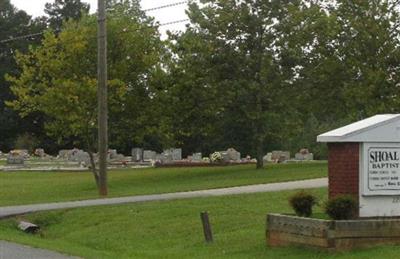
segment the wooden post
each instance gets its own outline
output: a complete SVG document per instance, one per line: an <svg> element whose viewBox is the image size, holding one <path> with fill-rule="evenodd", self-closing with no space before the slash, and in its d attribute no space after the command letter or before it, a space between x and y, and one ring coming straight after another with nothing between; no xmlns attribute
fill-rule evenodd
<svg viewBox="0 0 400 259"><path fill-rule="evenodd" d="M99 194L102 196L107 196L108 192L107 183L107 163L108 141L108 115L107 94L108 96L107 87L107 42L106 19L106 0L98 0L98 141L99 163Z"/></svg>
<svg viewBox="0 0 400 259"><path fill-rule="evenodd" d="M213 242L213 238L212 234L211 225L209 221L208 212L201 212L200 216L201 216L202 223L204 232L205 239L207 243Z"/></svg>

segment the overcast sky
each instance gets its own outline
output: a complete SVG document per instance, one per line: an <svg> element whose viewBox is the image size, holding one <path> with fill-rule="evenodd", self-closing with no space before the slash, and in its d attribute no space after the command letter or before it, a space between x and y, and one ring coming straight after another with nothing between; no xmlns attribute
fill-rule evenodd
<svg viewBox="0 0 400 259"><path fill-rule="evenodd" d="M185 11L188 5L181 5L173 7L167 8L160 10L148 12L147 14L155 17L156 21L163 23L185 19L187 18ZM11 0L11 3L19 9L25 10L29 14L33 16L39 16L44 15L44 6L46 2L53 2L53 0ZM142 8L147 9L159 6L161 6L173 3L179 2L182 0L141 0ZM185 27L185 23L180 23L180 24L165 26L161 27L162 31L167 30L183 30ZM97 0L84 0L81 2L88 2L91 6L91 11L94 12L97 8Z"/></svg>

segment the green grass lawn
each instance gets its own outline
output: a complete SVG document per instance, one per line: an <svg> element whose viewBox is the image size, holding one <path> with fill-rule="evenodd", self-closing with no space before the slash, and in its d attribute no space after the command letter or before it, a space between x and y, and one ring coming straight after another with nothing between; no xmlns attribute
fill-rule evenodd
<svg viewBox="0 0 400 259"><path fill-rule="evenodd" d="M390 246L379 247L342 253L329 253L316 250L297 247L281 248L273 248L265 245L265 217L268 212L291 213L287 200L288 196L295 192L282 192L254 194L161 202L155 202L105 207L97 207L42 213L26 216L25 219L38 223L43 227L42 232L36 235L24 234L16 229L16 219L9 219L0 221L0 239L18 242L59 251L86 258L322 258L397 258L400 253L400 247ZM200 220L199 213L205 210L209 212L214 234L214 243L205 245ZM326 199L326 189L311 190L322 200Z"/></svg>
<svg viewBox="0 0 400 259"><path fill-rule="evenodd" d="M287 164L268 165L264 170L255 170L255 165L202 168L158 168L111 171L109 175L109 185L110 197L185 191L255 184L290 181L304 179L327 177L327 163L323 162L311 163ZM0 206L27 204L98 198L96 187L91 173L87 172L58 173L52 172L0 172Z"/></svg>

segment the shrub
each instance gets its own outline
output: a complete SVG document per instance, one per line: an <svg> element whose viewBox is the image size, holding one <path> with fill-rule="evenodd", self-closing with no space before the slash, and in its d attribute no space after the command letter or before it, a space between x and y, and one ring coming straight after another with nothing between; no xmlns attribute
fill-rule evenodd
<svg viewBox="0 0 400 259"><path fill-rule="evenodd" d="M29 151L27 152L33 152L38 142L38 140L33 136L27 133L21 135L19 135L16 140L14 144L14 148L17 149L25 149Z"/></svg>
<svg viewBox="0 0 400 259"><path fill-rule="evenodd" d="M309 217L312 213L312 207L317 204L317 198L311 194L308 193L303 191L300 191L289 198L289 203L290 205L298 216L307 217Z"/></svg>
<svg viewBox="0 0 400 259"><path fill-rule="evenodd" d="M344 220L351 219L355 217L358 206L357 203L353 197L346 195L341 195L327 201L325 205L325 211L327 215L331 218L335 220Z"/></svg>

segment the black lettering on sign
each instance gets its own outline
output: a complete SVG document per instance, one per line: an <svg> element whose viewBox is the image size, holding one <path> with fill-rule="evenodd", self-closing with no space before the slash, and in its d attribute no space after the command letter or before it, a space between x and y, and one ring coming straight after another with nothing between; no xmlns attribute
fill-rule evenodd
<svg viewBox="0 0 400 259"><path fill-rule="evenodd" d="M374 151L370 152L370 163L374 163L378 162L387 161L399 160L399 155L397 151L391 151L393 152L387 151Z"/></svg>

